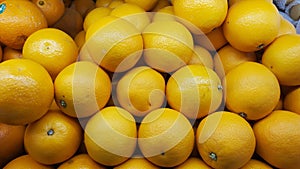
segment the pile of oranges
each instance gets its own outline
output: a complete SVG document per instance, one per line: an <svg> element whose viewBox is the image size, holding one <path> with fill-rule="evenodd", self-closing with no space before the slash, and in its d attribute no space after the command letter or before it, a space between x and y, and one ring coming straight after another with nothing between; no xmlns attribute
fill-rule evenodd
<svg viewBox="0 0 300 169"><path fill-rule="evenodd" d="M190 168L243 169L257 168L264 169L278 168L283 169L299 169L300 162L300 35L296 34L294 26L282 17L274 4L268 0L87 0L0 0L0 168L9 169L51 169L84 168L96 169L109 168L122 169L143 168L147 169L166 168L186 169Z"/></svg>

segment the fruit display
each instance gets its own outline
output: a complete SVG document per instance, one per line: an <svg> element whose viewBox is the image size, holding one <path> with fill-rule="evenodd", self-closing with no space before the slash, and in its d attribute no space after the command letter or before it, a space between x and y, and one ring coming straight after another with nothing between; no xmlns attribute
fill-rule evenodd
<svg viewBox="0 0 300 169"><path fill-rule="evenodd" d="M79 0L0 0L0 168L7 169L143 169L175 168L183 169L300 169L300 38L298 25L300 6L300 2L272 0Z"/></svg>

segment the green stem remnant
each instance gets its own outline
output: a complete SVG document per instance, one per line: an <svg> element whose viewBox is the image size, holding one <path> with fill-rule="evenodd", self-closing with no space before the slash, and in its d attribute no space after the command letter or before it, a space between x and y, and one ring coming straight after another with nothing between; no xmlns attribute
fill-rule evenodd
<svg viewBox="0 0 300 169"><path fill-rule="evenodd" d="M0 4L0 14L1 14L5 11L6 7L6 5L7 4L4 3Z"/></svg>
<svg viewBox="0 0 300 169"><path fill-rule="evenodd" d="M49 129L47 132L48 137L49 136L52 136L54 134L54 130L53 129Z"/></svg>
<svg viewBox="0 0 300 169"><path fill-rule="evenodd" d="M210 151L209 156L213 161L217 161L217 156L214 152L211 152Z"/></svg>
<svg viewBox="0 0 300 169"><path fill-rule="evenodd" d="M67 106L66 102L64 100L60 100L59 104L60 104L61 107L66 108Z"/></svg>
<svg viewBox="0 0 300 169"><path fill-rule="evenodd" d="M39 5L43 6L45 3L43 0L41 1L39 1Z"/></svg>

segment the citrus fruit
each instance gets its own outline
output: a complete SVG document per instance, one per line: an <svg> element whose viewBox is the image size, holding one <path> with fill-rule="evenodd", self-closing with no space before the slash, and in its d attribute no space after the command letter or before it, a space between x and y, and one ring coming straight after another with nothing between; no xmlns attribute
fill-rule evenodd
<svg viewBox="0 0 300 169"><path fill-rule="evenodd" d="M154 8L151 9L151 12L156 12L165 7L170 6L172 5L170 4L169 0L158 0L158 1L154 7Z"/></svg>
<svg viewBox="0 0 300 169"><path fill-rule="evenodd" d="M185 65L186 65L192 56L193 52L193 39L191 33L181 24L175 21L157 21L153 22L146 27L142 33L144 41L144 59L147 64L151 67L160 71L165 72L172 72Z"/></svg>
<svg viewBox="0 0 300 169"><path fill-rule="evenodd" d="M142 32L145 27L150 23L150 19L148 15L143 8L142 8L137 5L130 3L123 3L115 8L111 11L110 15L114 16L119 17L126 20L131 23L141 32Z"/></svg>
<svg viewBox="0 0 300 169"><path fill-rule="evenodd" d="M33 3L31 1L17 0L7 0L0 3L0 8L2 9L0 13L0 42L12 48L17 49L21 49L25 41L29 35L38 30L47 27L47 21L41 10Z"/></svg>
<svg viewBox="0 0 300 169"><path fill-rule="evenodd" d="M74 119L66 115L58 110L53 110L47 112L43 117L38 120L34 122L29 124L26 128L24 139L24 145L26 150L31 157L35 160L43 164L49 165L54 164L60 163L72 157L76 152L79 146L82 139L82 130L80 124Z"/></svg>
<svg viewBox="0 0 300 169"><path fill-rule="evenodd" d="M265 163L261 161L254 159L252 159L248 162L242 167L239 169L253 169L257 168L262 169L272 169L272 167Z"/></svg>
<svg viewBox="0 0 300 169"><path fill-rule="evenodd" d="M283 105L284 109L287 110L300 114L300 102L299 104L300 96L300 87L297 87L297 88L288 93L284 98Z"/></svg>
<svg viewBox="0 0 300 169"><path fill-rule="evenodd" d="M131 157L135 150L136 146L137 129L136 125L135 120L131 114L127 111L119 107L111 106L105 108L101 110L91 117L87 123L85 128L84 141L88 153L91 158L97 162L104 165L109 166L115 166L120 164L124 162Z"/></svg>
<svg viewBox="0 0 300 169"><path fill-rule="evenodd" d="M164 102L165 96L165 81L162 75L148 66L139 66L141 67L136 67L132 69L123 76L117 83L116 93L118 101L122 107L131 113L136 116L140 116L140 117L145 115L149 112L162 106Z"/></svg>
<svg viewBox="0 0 300 169"><path fill-rule="evenodd" d="M78 47L79 51L81 49L85 42L85 36L86 32L83 30L81 31L74 37L74 41Z"/></svg>
<svg viewBox="0 0 300 169"><path fill-rule="evenodd" d="M189 62L188 61L188 65L194 64L198 64L203 65L211 69L213 69L214 68L213 61L212 57L209 51L206 49L198 45L195 45L194 48L194 52Z"/></svg>
<svg viewBox="0 0 300 169"><path fill-rule="evenodd" d="M143 40L141 35L134 25L123 19L112 16L106 16L96 22L90 26L86 33L86 42L83 48L87 48L82 50L83 52L86 51L91 56L94 61L107 70L113 72L122 72L127 70L133 67L137 62L140 58L142 54L143 44Z"/></svg>
<svg viewBox="0 0 300 169"><path fill-rule="evenodd" d="M93 160L92 160L88 154L79 154L72 157L72 158L64 162L60 165L59 165L57 169L76 169L74 168L83 169L103 169L107 168L99 164Z"/></svg>
<svg viewBox="0 0 300 169"><path fill-rule="evenodd" d="M236 3L237 2L242 1L240 0L228 0L228 3L229 7ZM274 1L270 0L263 0L271 3Z"/></svg>
<svg viewBox="0 0 300 169"><path fill-rule="evenodd" d="M54 90L52 81L50 76L46 70L39 64L30 60L24 59L12 59L0 63L0 96L1 94L0 103L0 122L2 123L20 125L27 124L32 122L40 118L46 113L50 106L53 100L54 94Z"/></svg>
<svg viewBox="0 0 300 169"><path fill-rule="evenodd" d="M237 2L229 8L227 16L224 22L223 27L224 35L228 42L235 48L241 51L247 52L251 52L261 50L272 42L277 36L279 32L280 26L280 15L275 5L264 0L243 0Z"/></svg>
<svg viewBox="0 0 300 169"><path fill-rule="evenodd" d="M70 116L79 118L91 116L93 114L104 107L108 101L111 93L111 82L107 73L94 63L86 61L80 61L72 64L68 66L60 72L54 82L55 94L55 98L56 102L60 108L63 112Z"/></svg>
<svg viewBox="0 0 300 169"><path fill-rule="evenodd" d="M161 167L173 167L178 165L184 162L188 158L192 151L194 146L194 132L191 124L187 118L179 112L175 110L167 108L160 108L152 111L144 117L139 127L138 134L138 145L144 157L148 159L151 162Z"/></svg>
<svg viewBox="0 0 300 169"><path fill-rule="evenodd" d="M180 165L174 168L177 169L196 169L194 168L203 169L211 169L211 167L209 166L203 161L199 158L195 157L192 157L188 158L185 162Z"/></svg>
<svg viewBox="0 0 300 169"><path fill-rule="evenodd" d="M149 11L154 8L156 4L157 4L159 0L123 0L128 3L132 3L137 5L144 9L145 11Z"/></svg>
<svg viewBox="0 0 300 169"><path fill-rule="evenodd" d="M296 29L293 24L282 16L281 15L280 26L279 32L277 36L280 36L286 34L296 34Z"/></svg>
<svg viewBox="0 0 300 169"><path fill-rule="evenodd" d="M226 107L231 111L237 113L250 120L257 120L262 118L271 113L277 104L280 98L280 87L277 79L273 73L267 68L263 65L259 63L247 61L237 66L228 72L223 80L224 91L225 93Z"/></svg>
<svg viewBox="0 0 300 169"><path fill-rule="evenodd" d="M259 121L254 124L253 129L257 142L256 152L259 155L270 164L278 168L283 168L296 169L300 164L299 154L300 144L300 115L293 112L288 111L284 110L275 110L268 116Z"/></svg>
<svg viewBox="0 0 300 169"><path fill-rule="evenodd" d="M2 168L10 161L19 156L24 152L23 145L23 141L25 129L25 126L23 125L9 125L2 123L0 123L0 145L2 145L1 149L0 150L0 168Z"/></svg>
<svg viewBox="0 0 300 169"><path fill-rule="evenodd" d="M198 28L204 33L208 33L222 24L225 19L227 12L228 7L227 0L209 0L211 1L203 0L175 0L173 3L175 15L188 21L192 24Z"/></svg>
<svg viewBox="0 0 300 169"><path fill-rule="evenodd" d="M11 59L17 59L22 58L22 50L18 49L14 49L7 46L5 48L4 46L3 53L2 61L3 61Z"/></svg>
<svg viewBox="0 0 300 169"><path fill-rule="evenodd" d="M32 0L33 3L37 5L44 15L47 21L49 27L50 26L51 26L56 22L63 16L65 8L63 0Z"/></svg>
<svg viewBox="0 0 300 169"><path fill-rule="evenodd" d="M88 13L96 7L95 2L92 0L73 0L71 7L72 8L73 8L79 12L84 19Z"/></svg>
<svg viewBox="0 0 300 169"><path fill-rule="evenodd" d="M121 5L125 2L122 0L112 0L110 4L107 6L112 9L113 9L119 6L120 5Z"/></svg>
<svg viewBox="0 0 300 169"><path fill-rule="evenodd" d="M54 169L54 167L45 165L40 163L39 163L33 159L30 155L26 154L18 157L9 162L3 169L35 169Z"/></svg>
<svg viewBox="0 0 300 169"><path fill-rule="evenodd" d="M171 76L167 82L166 89L166 95L169 106L174 109L182 113L189 118L193 119L198 118L204 117L209 113L214 111L218 109L221 104L223 95L221 81L217 75L213 70L202 65L188 65L181 68L171 75Z"/></svg>
<svg viewBox="0 0 300 169"><path fill-rule="evenodd" d="M243 118L235 113L223 111L219 111L208 115L201 121L197 129L196 134L196 142L199 153L203 160L210 166L214 168L224 168L237 169L241 167L247 163L251 158L255 150L255 138L254 133L249 123Z"/></svg>
<svg viewBox="0 0 300 169"><path fill-rule="evenodd" d="M51 28L46 28L37 31L30 35L24 44L23 51L22 49L23 58L32 60L40 64L45 67L51 76L53 80L54 80L60 71L67 66L72 63L76 61L78 53L78 48L76 44L72 38L67 34L59 29Z"/></svg>
<svg viewBox="0 0 300 169"><path fill-rule="evenodd" d="M86 32L87 30L90 26L91 25L101 18L105 16L108 16L110 13L112 9L111 8L103 7L99 7L95 8L88 13L84 19L83 26L83 28Z"/></svg>
<svg viewBox="0 0 300 169"><path fill-rule="evenodd" d="M226 74L232 69L238 65L247 61L251 61L255 62L257 60L254 52L243 52L238 50L234 48L229 44L226 45L218 50L214 57L215 72L220 76L218 77L222 77Z"/></svg>
<svg viewBox="0 0 300 169"><path fill-rule="evenodd" d="M288 35L283 35L279 37L270 44L263 54L262 61L262 63L274 73L278 79L281 85L292 86L300 85L300 56L299 58L300 50L300 35L296 34L286 34Z"/></svg>
<svg viewBox="0 0 300 169"><path fill-rule="evenodd" d="M152 22L159 21L174 21L176 20L176 16L174 14L173 6L169 6L165 7L161 9L156 12L152 13L149 13L153 15L152 18Z"/></svg>
<svg viewBox="0 0 300 169"><path fill-rule="evenodd" d="M116 169L159 169L161 168L157 166L148 161L146 158L139 157L135 158L131 158L125 162L113 168Z"/></svg>

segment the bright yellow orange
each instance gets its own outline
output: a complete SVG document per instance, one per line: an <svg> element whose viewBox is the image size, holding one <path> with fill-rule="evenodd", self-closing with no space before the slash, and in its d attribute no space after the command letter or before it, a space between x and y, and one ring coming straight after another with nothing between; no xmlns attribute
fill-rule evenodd
<svg viewBox="0 0 300 169"><path fill-rule="evenodd" d="M58 110L51 110L53 111L48 111L46 115L34 122L29 124L26 128L24 139L24 145L26 150L31 157L38 162L46 165L50 165L60 163L65 161L73 156L76 152L81 142L82 138L82 129L79 123L74 119L66 115Z"/></svg>
<svg viewBox="0 0 300 169"><path fill-rule="evenodd" d="M76 44L72 38L67 34L59 29L51 28L46 28L35 32L28 37L24 44L23 51L22 49L23 58L32 60L40 64L47 69L53 80L54 80L60 71L67 66L76 61L78 54L78 48Z"/></svg>
<svg viewBox="0 0 300 169"><path fill-rule="evenodd" d="M279 32L280 26L280 15L275 5L264 0L243 0L237 2L229 8L227 16L224 22L223 27L224 35L230 44L235 48L241 51L247 52L251 52L260 50L269 45L277 36Z"/></svg>
<svg viewBox="0 0 300 169"><path fill-rule="evenodd" d="M105 169L107 168L99 164L93 160L92 160L88 154L79 154L72 157L72 158L64 162L60 165L59 165L57 169L77 169L75 168L82 169Z"/></svg>
<svg viewBox="0 0 300 169"><path fill-rule="evenodd" d="M38 30L47 27L47 21L41 10L33 3L31 1L17 0L7 0L0 2L0 6L2 10L0 16L0 42L12 48L17 49L21 49L25 41L29 35Z"/></svg>
<svg viewBox="0 0 300 169"><path fill-rule="evenodd" d="M83 47L81 54L85 55L86 54L90 55L95 62L107 70L113 72L122 72L127 70L133 67L141 57L143 48L143 40L141 35L134 25L123 19L112 16L106 16L96 22L90 26L86 33L86 43Z"/></svg>
<svg viewBox="0 0 300 169"><path fill-rule="evenodd" d="M287 20L282 16L281 15L281 19L279 32L277 36L279 37L280 36L286 34L296 34L296 29L294 25L289 21Z"/></svg>
<svg viewBox="0 0 300 169"><path fill-rule="evenodd" d="M109 3L108 8L114 9L114 8L118 7L118 6L123 4L124 2L124 0L112 0L110 4Z"/></svg>
<svg viewBox="0 0 300 169"><path fill-rule="evenodd" d="M108 101L110 97L112 88L110 79L106 72L97 65L91 62L85 61L79 61L81 62L76 62L68 66L60 72L54 82L55 94L55 99L57 104L63 112L70 116L79 118L91 116L93 114L104 107Z"/></svg>
<svg viewBox="0 0 300 169"><path fill-rule="evenodd" d="M198 64L203 65L211 69L215 68L214 67L213 63L213 59L211 55L208 50L198 45L195 45L194 48L194 52L192 56L192 57L188 63L188 65L194 64Z"/></svg>
<svg viewBox="0 0 300 169"><path fill-rule="evenodd" d="M256 58L256 54L253 52L243 52L238 50L234 48L229 44L225 45L225 46L218 50L214 57L215 72L220 76L218 77L222 77L226 74L232 69L240 64L245 62L247 61L251 61L255 62L257 60Z"/></svg>
<svg viewBox="0 0 300 169"><path fill-rule="evenodd" d="M65 6L63 0L32 0L33 3L36 4L43 13L47 21L49 27L50 26L51 26L60 19L63 15L65 10Z"/></svg>
<svg viewBox="0 0 300 169"><path fill-rule="evenodd" d="M195 168L202 169L211 169L211 167L207 165L204 161L199 158L195 157L192 157L188 158L185 162L180 165L174 168L177 169L197 169Z"/></svg>
<svg viewBox="0 0 300 169"><path fill-rule="evenodd" d="M194 145L194 132L191 124L187 118L179 112L175 110L167 108L161 108L152 111L143 118L139 127L138 134L138 145L144 157L148 159L151 162L161 167L174 167L182 163L187 160L193 149Z"/></svg>
<svg viewBox="0 0 300 169"><path fill-rule="evenodd" d="M120 164L124 162L130 158L135 151L136 145L137 131L136 122L133 116L127 111L119 107L111 106L112 107L107 107L101 110L91 117L87 123L85 128L84 141L88 153L91 158L97 162L104 165L109 166L115 166Z"/></svg>
<svg viewBox="0 0 300 169"><path fill-rule="evenodd" d="M261 161L254 159L252 159L242 167L239 169L257 169L255 168L264 169L272 169L272 167L268 165L268 164Z"/></svg>
<svg viewBox="0 0 300 169"><path fill-rule="evenodd" d="M151 12L156 12L165 7L170 6L172 5L170 4L169 0L158 0L158 1L155 6L151 9Z"/></svg>
<svg viewBox="0 0 300 169"><path fill-rule="evenodd" d="M24 137L25 127L24 125L9 125L2 123L0 123L0 143L2 146L0 150L0 168L2 168L10 161L24 153L23 142Z"/></svg>
<svg viewBox="0 0 300 169"><path fill-rule="evenodd" d="M297 87L297 88L288 93L284 98L283 106L285 110L287 110L300 114L300 102L299 104L300 96L300 87Z"/></svg>
<svg viewBox="0 0 300 169"><path fill-rule="evenodd" d="M221 112L216 112L209 115L202 120L197 128L196 135L196 139L197 147L201 157L207 164L213 168L229 168L227 169L239 168L246 164L251 158L254 152L256 143L254 133L249 123L245 119L238 115L232 112L220 111Z"/></svg>
<svg viewBox="0 0 300 169"><path fill-rule="evenodd" d="M242 0L228 0L228 3L229 7L238 2ZM271 0L264 0L271 3L273 3L273 1Z"/></svg>
<svg viewBox="0 0 300 169"><path fill-rule="evenodd" d="M262 118L266 116L271 113L276 106L280 98L280 87L277 79L275 75L263 65L259 63L247 61L239 65L228 72L223 80L224 91L225 93L226 107L231 111L239 114L250 120L257 120Z"/></svg>
<svg viewBox="0 0 300 169"><path fill-rule="evenodd" d="M107 7L99 7L95 8L88 13L84 19L83 26L83 28L86 32L87 30L90 26L91 25L101 18L105 16L108 16L110 13L112 9Z"/></svg>
<svg viewBox="0 0 300 169"><path fill-rule="evenodd" d="M80 50L84 44L85 42L85 38L86 32L83 30L81 31L74 37L74 41L78 47L79 52Z"/></svg>
<svg viewBox="0 0 300 169"><path fill-rule="evenodd" d="M2 59L3 61L11 59L17 59L22 58L22 50L10 48L11 47L6 46L3 50L3 57Z"/></svg>
<svg viewBox="0 0 300 169"><path fill-rule="evenodd" d="M293 86L300 85L300 49L300 35L298 34L287 34L279 37L273 42L269 46L265 51L262 58L262 63L271 71L275 74L279 81L280 85Z"/></svg>
<svg viewBox="0 0 300 169"><path fill-rule="evenodd" d="M146 159L142 157L135 157L131 158L125 162L113 168L116 169L159 169L161 168L157 166L150 162Z"/></svg>
<svg viewBox="0 0 300 169"><path fill-rule="evenodd" d="M149 11L154 8L156 4L157 4L159 0L123 0L128 3L132 3L137 5L141 7L146 11Z"/></svg>
<svg viewBox="0 0 300 169"><path fill-rule="evenodd" d="M41 164L34 160L30 155L26 154L18 157L8 163L3 169L35 169L54 169L54 167Z"/></svg>
<svg viewBox="0 0 300 169"><path fill-rule="evenodd" d="M174 14L173 6L167 6L163 8L162 8L156 12L154 13L150 13L153 14L152 18L152 22L161 21L174 21L176 20L176 16Z"/></svg>
<svg viewBox="0 0 300 169"><path fill-rule="evenodd" d="M172 74L167 83L166 88L166 95L169 106L174 109L181 112L186 116L191 119L200 118L218 109L222 101L223 96L223 92L220 78L217 75L213 70L202 65L188 65L181 68Z"/></svg>
<svg viewBox="0 0 300 169"><path fill-rule="evenodd" d="M228 7L227 0L209 0L211 1L203 0L177 0L173 2L174 10L175 15L189 22L202 31L202 33L208 33L222 24L225 19L227 12ZM201 31L200 33L194 32L192 33L201 34Z"/></svg>
<svg viewBox="0 0 300 169"><path fill-rule="evenodd" d="M193 54L193 39L191 34L186 27L179 23L175 21L157 21L153 22L146 27L142 33L144 41L144 60L149 66L162 72L172 72L187 64L187 63L191 58Z"/></svg>
<svg viewBox="0 0 300 169"><path fill-rule="evenodd" d="M46 113L50 106L53 100L54 92L53 83L50 76L46 70L39 64L30 60L24 59L12 59L0 63L0 108L0 122L10 124L21 125L30 123L40 118Z"/></svg>
<svg viewBox="0 0 300 169"><path fill-rule="evenodd" d="M147 66L139 66L141 67L136 67L127 72L117 83L116 93L118 101L122 107L134 115L140 117L144 116L151 111L158 108L162 106L165 100L165 81L162 75L158 72Z"/></svg>
<svg viewBox="0 0 300 169"><path fill-rule="evenodd" d="M299 150L300 148L300 115L293 112L288 111L284 110L275 110L270 115L255 123L253 127L257 143L256 151L258 155L259 155L270 164L278 168L282 168L297 169L300 164L299 158L300 154Z"/></svg>

